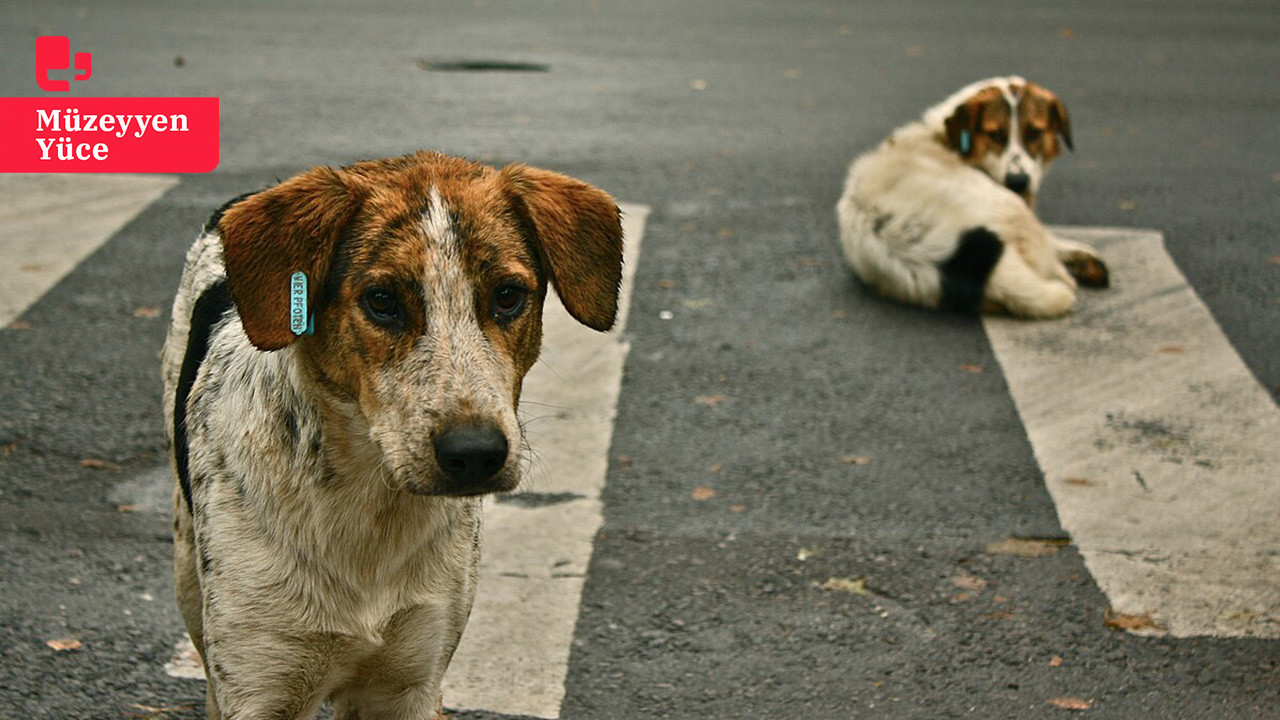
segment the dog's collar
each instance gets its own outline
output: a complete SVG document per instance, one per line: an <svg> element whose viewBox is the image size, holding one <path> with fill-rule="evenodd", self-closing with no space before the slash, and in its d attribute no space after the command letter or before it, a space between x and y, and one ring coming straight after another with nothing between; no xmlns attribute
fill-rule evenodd
<svg viewBox="0 0 1280 720"><path fill-rule="evenodd" d="M292 274L290 284L290 308L289 312L290 328L295 335L312 335L314 331L314 318L307 308L308 288L308 283L306 274L300 270Z"/></svg>

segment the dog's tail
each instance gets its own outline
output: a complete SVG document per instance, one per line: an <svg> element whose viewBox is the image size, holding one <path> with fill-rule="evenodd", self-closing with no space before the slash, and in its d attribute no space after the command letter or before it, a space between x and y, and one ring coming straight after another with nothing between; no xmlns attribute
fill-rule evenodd
<svg viewBox="0 0 1280 720"><path fill-rule="evenodd" d="M985 286L1004 249L1004 244L996 234L985 227L976 227L961 233L955 253L938 267L941 281L941 291L939 306L944 309L961 312L972 313L978 311L983 299Z"/></svg>

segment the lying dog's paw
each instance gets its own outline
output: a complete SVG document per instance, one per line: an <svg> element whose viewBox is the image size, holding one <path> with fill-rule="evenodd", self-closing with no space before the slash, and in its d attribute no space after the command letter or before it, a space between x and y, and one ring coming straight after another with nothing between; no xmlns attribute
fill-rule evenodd
<svg viewBox="0 0 1280 720"><path fill-rule="evenodd" d="M1069 272L1077 281L1082 286L1097 288L1109 288L1109 273L1107 267L1100 257L1081 251L1076 251L1063 258L1063 263Z"/></svg>

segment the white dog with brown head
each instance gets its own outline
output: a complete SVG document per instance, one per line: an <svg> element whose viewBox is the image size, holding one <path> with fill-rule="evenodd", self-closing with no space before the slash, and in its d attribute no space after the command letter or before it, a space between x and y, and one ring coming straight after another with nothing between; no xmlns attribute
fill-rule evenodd
<svg viewBox="0 0 1280 720"><path fill-rule="evenodd" d="M475 588L480 536L479 495L512 490L521 478L523 436L516 412L523 377L540 353L542 304L550 283L574 318L599 331L612 326L617 310L623 242L614 199L592 186L555 173L519 165L497 170L457 158L421 152L405 157L307 171L267 190L237 199L216 214L189 252L164 353L165 408L175 470L175 568L178 603L209 677L207 710L210 718L307 718L329 697L337 718L431 718L441 707L440 682L468 618Z"/></svg>
<svg viewBox="0 0 1280 720"><path fill-rule="evenodd" d="M1017 76L991 78L968 85L924 113L922 119L904 126L852 164L837 211L844 254L853 271L878 293L909 303L967 311L1005 311L1021 317L1046 318L1068 313L1075 305L1077 283L1104 288L1109 282L1106 268L1096 251L1086 245L1054 237L1039 221L1033 209L1047 166L1072 142L1069 116L1060 98L1042 87Z"/></svg>

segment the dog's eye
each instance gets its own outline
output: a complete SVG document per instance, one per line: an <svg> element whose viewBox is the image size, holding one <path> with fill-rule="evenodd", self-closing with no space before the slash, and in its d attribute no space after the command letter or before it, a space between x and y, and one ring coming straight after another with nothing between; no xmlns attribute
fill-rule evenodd
<svg viewBox="0 0 1280 720"><path fill-rule="evenodd" d="M1043 131L1037 128L1029 127L1025 133L1025 143L1029 145L1034 143L1041 139Z"/></svg>
<svg viewBox="0 0 1280 720"><path fill-rule="evenodd" d="M525 288L512 284L507 284L499 287L495 290L492 303L493 316L500 320L509 320L520 314L526 303L528 292Z"/></svg>
<svg viewBox="0 0 1280 720"><path fill-rule="evenodd" d="M364 293L362 301L367 315L376 323L385 324L396 321L400 313L400 307L395 295L390 291L384 288L371 288Z"/></svg>
<svg viewBox="0 0 1280 720"><path fill-rule="evenodd" d="M994 130L987 133L990 138L997 144L1002 145L1007 142L1007 135L1005 131L1001 130Z"/></svg>

